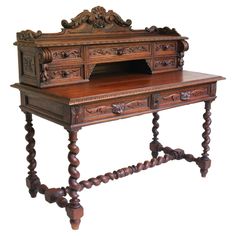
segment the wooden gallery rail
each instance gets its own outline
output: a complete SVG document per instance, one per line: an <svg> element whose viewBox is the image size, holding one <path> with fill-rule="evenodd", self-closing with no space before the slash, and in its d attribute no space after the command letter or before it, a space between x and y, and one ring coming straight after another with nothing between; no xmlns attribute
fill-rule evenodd
<svg viewBox="0 0 236 236"><path fill-rule="evenodd" d="M218 81L224 79L220 76L188 71L183 70L184 60L184 54L188 49L187 37L183 37L173 28L166 27L160 28L154 26L148 27L143 30L135 30L131 28L132 20L124 20L112 10L106 11L103 7L97 6L90 11L86 10L76 16L70 22L62 20L62 31L57 33L44 33L40 31L24 30L17 33L17 40L15 44L18 50L19 72L19 82L11 86L20 90L20 108L26 115L26 134L29 167L28 176L26 180L31 196L35 198L38 192L45 195L45 199L50 203L56 202L59 207L65 208L73 229L78 229L83 212L78 193L84 189L121 178L154 167L172 160L184 159L190 162L195 162L200 168L202 177L206 176L211 163L208 156L210 137L210 114L211 103L216 97L216 86ZM153 113L153 139L150 145L152 159L144 162L78 182L80 174L77 168L80 163L77 157L79 149L76 143L77 139L77 132L84 126L146 114ZM50 188L41 183L36 171L34 129L32 123L32 114L39 116L64 127L69 132L69 186L58 188ZM202 142L203 152L201 157L195 158L192 154L187 154L181 149L173 149L169 147L163 147L158 140L158 127L159 111L185 105L189 105L198 102L205 102L203 144ZM65 199L68 193L70 200ZM161 151L164 156L158 156Z"/></svg>

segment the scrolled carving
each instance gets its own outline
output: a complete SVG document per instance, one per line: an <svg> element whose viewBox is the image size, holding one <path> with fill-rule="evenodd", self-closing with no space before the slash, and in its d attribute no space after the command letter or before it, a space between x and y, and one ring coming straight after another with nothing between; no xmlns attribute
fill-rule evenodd
<svg viewBox="0 0 236 236"><path fill-rule="evenodd" d="M24 30L18 33L17 34L17 39L19 40L32 41L38 38L42 35L42 33L39 29L37 32L35 32L31 30Z"/></svg>
<svg viewBox="0 0 236 236"><path fill-rule="evenodd" d="M110 9L107 13L106 11L103 7L99 6L92 8L91 12L87 10L85 10L81 13L76 16L77 17L72 18L70 23L66 20L62 20L61 24L64 28L69 29L74 29L79 27L83 24L85 23L90 25L94 28L100 29L105 27L111 24L115 24L121 27L128 28L126 27L130 28L132 21L128 19L129 20L124 21L118 14L111 10Z"/></svg>
<svg viewBox="0 0 236 236"><path fill-rule="evenodd" d="M51 50L47 48L40 48L38 53L39 55L39 60L40 64L44 64L52 62L53 57L52 54Z"/></svg>
<svg viewBox="0 0 236 236"><path fill-rule="evenodd" d="M144 29L148 32L153 33L157 33L159 35L165 35L176 36L180 36L180 35L176 30L175 28L169 29L171 28L167 27L159 28L155 26L151 26L150 28L147 27Z"/></svg>

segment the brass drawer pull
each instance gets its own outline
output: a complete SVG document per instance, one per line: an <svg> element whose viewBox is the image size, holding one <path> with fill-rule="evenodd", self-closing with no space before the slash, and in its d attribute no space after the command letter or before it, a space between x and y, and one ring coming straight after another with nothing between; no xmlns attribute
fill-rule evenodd
<svg viewBox="0 0 236 236"><path fill-rule="evenodd" d="M184 101L189 100L191 96L191 92L189 91L185 91L187 92L181 92L180 95L180 100Z"/></svg>
<svg viewBox="0 0 236 236"><path fill-rule="evenodd" d="M112 113L114 114L118 114L119 115L123 113L125 109L125 104L123 103L119 103L121 104L112 104Z"/></svg>

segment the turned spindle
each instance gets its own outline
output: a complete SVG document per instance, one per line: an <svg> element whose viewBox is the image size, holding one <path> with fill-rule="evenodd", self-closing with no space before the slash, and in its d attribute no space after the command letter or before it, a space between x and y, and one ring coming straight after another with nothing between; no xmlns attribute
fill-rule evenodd
<svg viewBox="0 0 236 236"><path fill-rule="evenodd" d="M77 169L80 163L76 156L79 152L79 148L76 144L77 138L77 130L75 131L68 131L69 133L69 140L70 142L68 146L69 150L68 159L70 163L68 170L70 175L69 180L69 187L68 192L71 198L69 203L66 207L67 214L70 219L70 221L72 229L79 229L80 219L83 215L83 209L81 205L80 204L79 196L77 191L79 184L76 179L79 179L80 175L79 171Z"/></svg>
<svg viewBox="0 0 236 236"><path fill-rule="evenodd" d="M205 121L203 124L204 131L202 135L202 136L204 140L202 143L203 150L202 157L198 159L198 161L197 163L200 168L200 170L202 177L206 177L206 176L211 165L211 160L209 159L209 155L208 153L210 149L209 145L210 141L210 135L211 131L210 127L211 123L211 117L210 119L211 113L210 111L211 107L211 102L213 101L205 101L205 112L203 115L203 117Z"/></svg>
<svg viewBox="0 0 236 236"><path fill-rule="evenodd" d="M159 143L158 139L159 131L158 133L159 124L158 122L159 118L159 114L156 112L153 113L153 118L152 122L153 126L152 129L153 137L152 141L153 140L150 144L150 149L152 152L152 157L155 158L158 156L158 152L161 151L162 147L163 146Z"/></svg>
<svg viewBox="0 0 236 236"><path fill-rule="evenodd" d="M26 122L25 129L27 132L25 138L28 143L26 147L27 152L28 152L27 160L29 163L28 170L28 176L26 179L26 184L29 189L29 192L32 198L36 197L38 190L39 184L40 186L40 181L37 175L36 176L37 172L35 171L37 163L35 159L36 153L35 148L34 150L35 144L34 136L35 132L35 131L33 127L32 120L32 114L27 112L25 113L26 117Z"/></svg>

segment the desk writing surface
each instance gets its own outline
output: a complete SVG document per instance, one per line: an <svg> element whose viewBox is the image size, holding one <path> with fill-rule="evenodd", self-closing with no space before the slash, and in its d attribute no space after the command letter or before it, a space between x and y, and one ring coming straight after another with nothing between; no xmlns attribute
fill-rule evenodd
<svg viewBox="0 0 236 236"><path fill-rule="evenodd" d="M178 71L176 72L169 72L161 74L125 74L96 75L96 77L92 77L89 82L75 85L62 86L43 89L35 88L34 87L17 84L13 85L23 91L25 90L29 91L42 95L51 97L64 103L71 104L77 104L82 103L82 101L90 102L96 100L98 96L101 100L103 95L111 98L121 96L126 96L130 93L140 94L146 92L159 91L176 88L183 87L200 84L209 83L220 80L224 79L223 77L219 76L201 73L197 72L185 71Z"/></svg>

